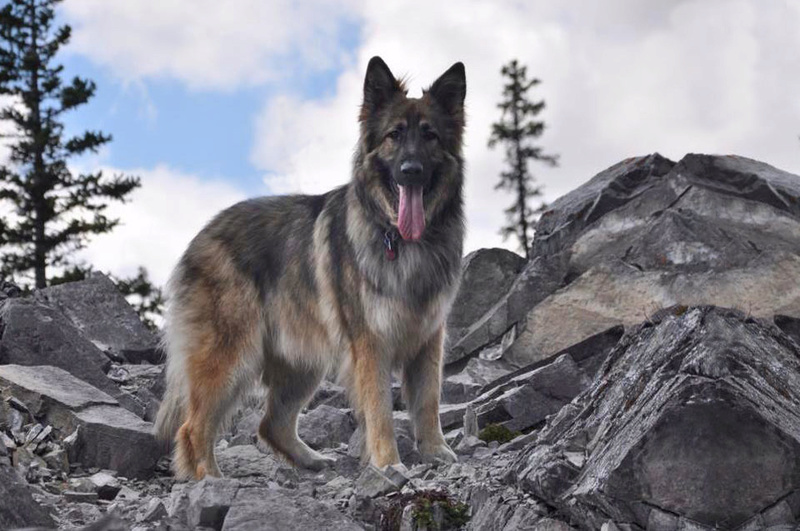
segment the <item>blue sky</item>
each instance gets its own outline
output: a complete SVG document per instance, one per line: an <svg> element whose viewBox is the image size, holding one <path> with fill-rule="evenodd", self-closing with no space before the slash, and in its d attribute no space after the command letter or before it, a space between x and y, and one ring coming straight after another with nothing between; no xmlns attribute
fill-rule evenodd
<svg viewBox="0 0 800 531"><path fill-rule="evenodd" d="M64 0L60 15L73 26L73 41L60 58L69 73L89 77L98 84L97 97L67 118L71 130L102 129L115 139L99 156L73 162L77 167L140 175L143 184L128 204L110 207L123 224L112 233L94 239L82 257L100 269L124 275L145 264L157 282L164 282L189 240L214 213L245 197L273 193L319 193L347 181L357 133L356 119L365 67L371 56L381 55L396 75L409 75L412 97L456 61L465 62L467 72L466 199L468 231L465 250L495 246L516 247L498 236L511 197L493 188L503 166L503 153L485 147L502 87L500 66L515 57L542 81L534 95L548 103L541 116L547 126L539 145L561 157L558 168L532 167L549 202L624 158L657 152L676 160L690 152L734 154L755 158L800 174L800 69L800 2L779 0L577 0L568 3L560 0L463 0L456 5L450 2L362 0L139 0L135 1Z"/></svg>
<svg viewBox="0 0 800 531"><path fill-rule="evenodd" d="M62 57L66 77L79 76L93 80L98 87L95 96L89 103L68 115L65 122L67 131L76 132L88 129L98 129L114 137L102 156L103 163L118 168L150 167L166 162L179 171L192 174L204 179L222 179L234 184L249 195L271 193L263 178L271 168L258 168L251 159L255 130L255 117L265 101L282 91L292 93L305 100L313 100L331 96L341 69L334 68L321 71L289 71L287 76L274 82L225 90L193 87L179 80L165 77L123 80L107 67L96 64L85 55L77 53L66 53ZM357 50L359 27L346 22L347 30L339 44L344 53L351 54Z"/></svg>

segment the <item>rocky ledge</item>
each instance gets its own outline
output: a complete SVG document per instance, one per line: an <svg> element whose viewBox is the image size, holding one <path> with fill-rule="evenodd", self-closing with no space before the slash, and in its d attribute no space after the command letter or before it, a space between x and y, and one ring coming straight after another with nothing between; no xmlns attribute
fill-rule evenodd
<svg viewBox="0 0 800 531"><path fill-rule="evenodd" d="M539 221L531 261L500 249L483 249L465 257L462 287L450 318L441 417L448 441L461 457L456 464L423 462L416 449L397 386L395 420L400 452L409 472L365 468L360 459L363 437L341 387L326 381L299 420L300 437L337 461L334 468L317 473L293 469L255 439L263 395L250 396L219 439L216 452L225 478L176 484L170 476L168 451L153 440L150 426L163 389L163 364L157 342L108 279L98 274L85 281L44 289L24 298L10 283L0 286L3 307L0 332L0 528L73 529L327 529L625 530L796 529L800 523L800 208L800 178L753 160L730 156L689 155L677 163L654 154L620 162L554 203Z"/></svg>

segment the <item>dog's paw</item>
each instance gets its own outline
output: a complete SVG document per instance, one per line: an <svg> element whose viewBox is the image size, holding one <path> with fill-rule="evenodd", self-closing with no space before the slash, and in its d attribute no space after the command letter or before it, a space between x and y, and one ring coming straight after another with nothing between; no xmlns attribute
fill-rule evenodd
<svg viewBox="0 0 800 531"><path fill-rule="evenodd" d="M397 464L387 465L379 470L389 477L393 473L398 473L407 478L409 477L409 471L407 467L402 463L395 463Z"/></svg>
<svg viewBox="0 0 800 531"><path fill-rule="evenodd" d="M453 463L459 461L456 455L453 451L446 443L443 442L438 444L429 446L423 446L419 448L420 452L424 458L434 461L440 461L446 463Z"/></svg>
<svg viewBox="0 0 800 531"><path fill-rule="evenodd" d="M320 471L325 469L334 467L337 461L335 458L329 457L315 451L312 455L306 456L300 464L304 468L314 471Z"/></svg>

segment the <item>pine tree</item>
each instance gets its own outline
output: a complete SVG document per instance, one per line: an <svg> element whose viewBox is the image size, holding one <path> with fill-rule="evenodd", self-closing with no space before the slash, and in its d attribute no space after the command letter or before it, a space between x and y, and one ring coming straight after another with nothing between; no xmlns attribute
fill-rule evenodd
<svg viewBox="0 0 800 531"><path fill-rule="evenodd" d="M109 200L122 200L141 183L138 178L122 176L104 178L101 171L76 175L67 165L70 158L98 150L112 138L100 131L88 131L73 137L64 136L63 114L88 102L97 88L91 80L75 77L67 84L62 84L63 66L53 63L58 50L70 40L70 26L54 27L54 7L61 0L9 0L0 11L0 94L12 96L12 103L0 109L0 118L13 124L15 131L10 137L11 154L8 163L0 168L0 200L13 206L13 213L0 218L0 243L2 250L0 273L4 277L33 271L36 289L47 285L47 267L69 265L71 254L85 246L90 235L109 232L120 220L108 218L104 213Z"/></svg>
<svg viewBox="0 0 800 531"><path fill-rule="evenodd" d="M501 73L507 80L503 90L503 101L497 105L502 111L501 119L492 125L492 129L488 144L492 149L499 143L506 145L506 160L510 169L501 173L499 182L495 188L510 190L516 194L515 202L505 211L509 223L500 230L505 240L513 234L519 240L520 248L526 258L530 257L532 233L536 219L543 208L533 208L530 203L533 198L541 196L541 187L536 186L534 176L529 172L528 160L537 160L552 166L556 166L559 158L555 155L544 154L541 148L533 145L532 141L543 133L545 125L543 121L536 121L535 117L546 107L544 101L530 102L527 92L541 81L537 79L528 80L526 67L519 64L516 59L502 67Z"/></svg>
<svg viewBox="0 0 800 531"><path fill-rule="evenodd" d="M155 321L162 316L164 311L164 299L162 289L156 286L150 281L148 272L145 268L140 266L136 276L128 278L113 278L121 294L125 295L129 302L134 308L145 325L153 331L159 329Z"/></svg>

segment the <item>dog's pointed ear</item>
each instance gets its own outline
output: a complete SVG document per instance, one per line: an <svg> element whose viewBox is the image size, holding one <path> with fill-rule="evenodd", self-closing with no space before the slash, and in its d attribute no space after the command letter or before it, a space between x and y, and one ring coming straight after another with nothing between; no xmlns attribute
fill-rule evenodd
<svg viewBox="0 0 800 531"><path fill-rule="evenodd" d="M448 112L453 115L461 113L463 109L466 92L466 83L465 68L462 62L458 62L453 65L433 83L428 92L432 98Z"/></svg>
<svg viewBox="0 0 800 531"><path fill-rule="evenodd" d="M369 61L364 82L364 90L362 116L376 112L380 109L398 93L402 91L401 83L396 79L384 61L380 57L376 56Z"/></svg>

